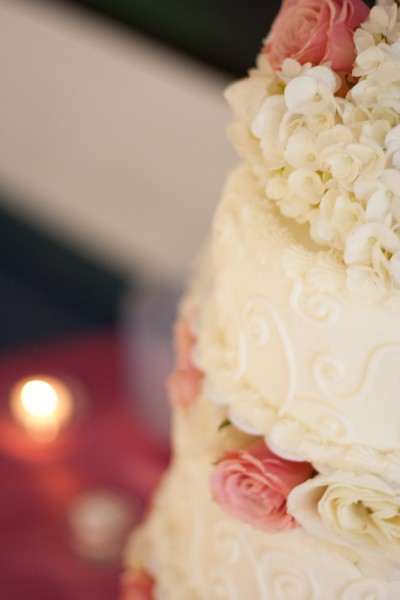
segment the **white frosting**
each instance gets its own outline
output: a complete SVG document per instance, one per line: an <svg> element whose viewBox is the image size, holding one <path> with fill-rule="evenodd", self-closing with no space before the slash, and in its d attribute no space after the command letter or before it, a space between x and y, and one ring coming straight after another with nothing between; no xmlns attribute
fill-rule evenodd
<svg viewBox="0 0 400 600"><path fill-rule="evenodd" d="M249 168L243 165L231 177L215 219L213 251L214 285L207 299L199 332L199 361L206 374L206 389L215 402L226 405L231 420L239 428L251 434L263 435L276 452L284 456L359 471L369 470L400 482L400 405L398 399L400 379L400 318L396 311L388 308L386 302L354 295L347 289L345 268L332 253L310 247L302 227L283 219L263 197Z"/></svg>
<svg viewBox="0 0 400 600"><path fill-rule="evenodd" d="M198 371L204 372L203 387L193 406L174 410L174 458L146 522L133 536L125 553L128 569L146 568L155 579L154 600L398 600L400 596L400 516L400 244L396 225L393 231L380 203L386 186L397 199L400 163L398 153L400 126L388 113L362 111L362 139L370 131L386 144L390 169L383 170L383 153L373 154L353 192L337 167L343 164L325 149L340 142L354 147L343 126L334 128L339 112L350 128L353 114L348 106L353 96L363 106L362 86L355 86L345 100L336 98L332 121L323 119L327 131L304 111L293 133L290 129L305 75L328 74L328 67L305 67L283 88L263 57L248 79L227 90L236 118L230 134L246 163L231 174L215 218L212 241L199 275L181 305L198 343L190 352ZM307 467L306 479L291 486L284 497L284 517L290 517L292 528L271 533L245 512L235 512L214 493L226 512L212 499L210 475L217 473L230 449L229 461L237 461L237 453L251 457L258 488L248 479L250 468L240 462L240 486L257 491L262 509L274 504L261 490L263 473L278 481L279 476L251 451L255 436L264 438L269 449L287 460L311 462L317 474L307 465L294 465L275 457L270 460L294 471ZM400 11L387 0L371 13L375 38L364 32L358 42L374 40L386 22L400 23ZM297 136L299 126L313 131L321 146L304 157L301 145L311 139L305 130ZM381 171L380 192L365 206L367 194L372 194ZM344 199L331 194L333 183L350 195ZM332 209L342 211L340 220L333 219ZM305 173L304 160L315 163ZM239 483L229 478L230 492ZM325 178L319 160L326 160ZM267 451L260 439L255 445ZM286 138L286 150L278 145ZM238 501L246 503L246 493Z"/></svg>
<svg viewBox="0 0 400 600"><path fill-rule="evenodd" d="M143 549L147 562L147 566L156 577L155 600L241 600L247 598L261 600L398 600L400 592L400 581L386 581L377 573L368 573L369 566L363 563L363 559L342 547L312 537L300 528L276 534L270 534L256 529L226 514L211 498L208 481L215 457L228 442L230 433L214 433L214 445L203 446L201 454L194 450L195 443L211 431L216 432L220 418L219 412L206 397L202 397L189 418L176 414L175 443L176 459L154 501L153 509L143 529L132 538L126 554L129 567L143 559Z"/></svg>
<svg viewBox="0 0 400 600"><path fill-rule="evenodd" d="M134 534L125 554L128 568L145 567L156 579L155 600L392 600L400 598L399 563L369 556L364 550L324 531L324 523L318 520L312 492L313 480L300 487L289 504L304 526L271 535L226 514L212 499L209 478L215 462L228 450L247 447L255 434L264 436L270 448L285 458L311 461L326 480L335 482L335 472L355 473L375 473L390 486L400 487L400 405L398 401L400 352L400 319L395 304L354 295L347 289L345 267L331 252L312 247L302 227L286 220L260 195L257 181L248 166L241 166L232 174L215 218L212 244L200 274L182 304L182 311L196 315L197 346L194 354L197 366L204 371L203 392L189 412L174 411L174 461L155 499L148 521ZM228 417L233 425L220 430L220 425ZM301 496L302 486L311 493Z"/></svg>

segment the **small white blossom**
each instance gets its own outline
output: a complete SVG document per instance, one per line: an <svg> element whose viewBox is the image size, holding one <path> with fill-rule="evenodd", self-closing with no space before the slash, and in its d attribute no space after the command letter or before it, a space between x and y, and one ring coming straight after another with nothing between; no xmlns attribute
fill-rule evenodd
<svg viewBox="0 0 400 600"><path fill-rule="evenodd" d="M391 128L391 124L388 120L380 119L375 120L371 120L363 123L360 129L359 141L363 144L368 144L372 142L381 149L385 146L385 140Z"/></svg>
<svg viewBox="0 0 400 600"><path fill-rule="evenodd" d="M381 47L385 55L385 60L392 63L397 69L400 61L400 40L396 40L393 44L384 43L380 44L380 48ZM391 79L392 82L395 79Z"/></svg>
<svg viewBox="0 0 400 600"><path fill-rule="evenodd" d="M320 177L318 174L305 168L301 168L289 174L288 181L289 188L294 195L298 196L310 204L318 204L325 189Z"/></svg>
<svg viewBox="0 0 400 600"><path fill-rule="evenodd" d="M400 170L400 124L390 130L387 135L385 139L385 144L387 151L387 156L393 166Z"/></svg>
<svg viewBox="0 0 400 600"><path fill-rule="evenodd" d="M357 77L368 75L374 71L383 63L385 59L385 55L382 49L378 47L374 46L370 46L360 53L358 54L353 71L353 75Z"/></svg>
<svg viewBox="0 0 400 600"><path fill-rule="evenodd" d="M374 6L370 11L368 20L361 26L361 29L372 34L377 42L384 38L391 40L395 40L399 33L398 12L398 8L394 2L380 2L378 6Z"/></svg>
<svg viewBox="0 0 400 600"><path fill-rule="evenodd" d="M350 231L364 222L364 212L361 206L357 203L352 201L347 195L336 188L328 190L322 198L318 211L314 211L312 218L310 233L312 238L318 243L331 244L335 247L342 250L347 236Z"/></svg>
<svg viewBox="0 0 400 600"><path fill-rule="evenodd" d="M308 199L295 194L289 194L284 196L278 201L278 205L282 213L285 217L295 219L303 223L303 218L309 209L310 204Z"/></svg>
<svg viewBox="0 0 400 600"><path fill-rule="evenodd" d="M318 113L324 112L329 106L333 106L335 102L334 93L338 87L338 80L334 73L326 67L321 66L312 68L305 74L292 79L287 85L284 93L287 106L290 111L298 114L311 115Z"/></svg>
<svg viewBox="0 0 400 600"><path fill-rule="evenodd" d="M389 261L391 274L395 283L400 286L400 251L399 251L392 255L392 256Z"/></svg>
<svg viewBox="0 0 400 600"><path fill-rule="evenodd" d="M323 152L325 149L329 149L333 146L343 146L351 143L355 141L355 139L351 130L351 129L341 124L337 124L333 128L323 132L317 136L316 143L317 148L319 152Z"/></svg>
<svg viewBox="0 0 400 600"><path fill-rule="evenodd" d="M392 217L390 213L391 202L384 190L378 190L372 194L368 200L366 207L365 213L365 217L367 222L374 222L381 223L390 228L392 221Z"/></svg>
<svg viewBox="0 0 400 600"><path fill-rule="evenodd" d="M297 61L290 58L286 58L282 64L281 71L278 75L281 80L286 83L310 70L312 67L312 63L306 63L302 65Z"/></svg>
<svg viewBox="0 0 400 600"><path fill-rule="evenodd" d="M360 172L360 162L351 150L356 145L339 145L337 144L327 148L323 151L322 155L331 172L334 179L340 181L342 186L343 184L348 190Z"/></svg>
<svg viewBox="0 0 400 600"><path fill-rule="evenodd" d="M266 189L266 194L269 199L277 201L289 196L288 177L286 173L282 172L278 172L270 175L267 180Z"/></svg>
<svg viewBox="0 0 400 600"><path fill-rule="evenodd" d="M266 196L272 200L276 201L281 211L286 217L301 220L308 211L312 202L319 200L319 191L322 184L320 178L314 172L303 170L299 170L289 173L283 170L273 174L268 178L266 186Z"/></svg>
<svg viewBox="0 0 400 600"><path fill-rule="evenodd" d="M325 109L327 110L309 115L305 115L303 118L304 127L314 134L317 135L322 132L331 129L335 124L335 114L333 110Z"/></svg>
<svg viewBox="0 0 400 600"><path fill-rule="evenodd" d="M353 87L349 94L352 101L357 105L365 109L371 109L379 106L378 99L379 89L378 85L374 82L367 79L360 79L358 83Z"/></svg>
<svg viewBox="0 0 400 600"><path fill-rule="evenodd" d="M379 120L387 121L392 128L399 124L400 120L400 115L393 110L386 107L373 107L368 113L368 118L373 122Z"/></svg>
<svg viewBox="0 0 400 600"><path fill-rule="evenodd" d="M369 32L362 28L360 28L355 31L354 36L354 41L356 49L358 54L376 45L376 41L373 35Z"/></svg>
<svg viewBox="0 0 400 600"><path fill-rule="evenodd" d="M279 136L282 143L287 143L290 137L298 131L301 130L305 130L310 133L315 137L320 133L331 129L335 124L335 111L327 109L322 112L309 115L301 115L287 111L283 117L280 126L280 134Z"/></svg>
<svg viewBox="0 0 400 600"><path fill-rule="evenodd" d="M356 56L352 73L358 80L343 98L343 82L327 64L313 67L310 63L302 65L290 58L285 60L279 73L273 72L263 53L246 81L230 87L227 96L237 119L230 133L239 152L249 163L266 196L276 204L282 214L301 223L309 222L311 237L316 243L337 250L346 266L349 290L357 290L377 299L387 292L400 291L400 9L393 0L378 0L378 5L371 10L367 21L356 30L354 36Z"/></svg>
<svg viewBox="0 0 400 600"><path fill-rule="evenodd" d="M351 189L353 183L357 177L365 179L371 179L377 177L383 171L385 164L385 156L382 150L378 146L355 143L338 145L326 148L322 153L322 157L329 166L333 177L346 189Z"/></svg>
<svg viewBox="0 0 400 600"><path fill-rule="evenodd" d="M398 222L400 222L400 172L395 169L385 169L382 173L379 178L369 181L357 181L354 187L354 192L357 199L366 203L366 221L372 221L381 222L391 227L394 218Z"/></svg>
<svg viewBox="0 0 400 600"><path fill-rule="evenodd" d="M384 92L387 86L392 83L398 83L400 80L400 64L397 56L398 48L395 56L392 48L387 47L387 51L385 54L385 59L371 71L368 77L371 81L385 88L379 92Z"/></svg>
<svg viewBox="0 0 400 600"><path fill-rule="evenodd" d="M286 148L283 154L287 162L293 167L299 169L307 169L315 171L319 170L322 166L322 162L315 146L315 137L311 132L304 129L300 129L290 137L286 145Z"/></svg>
<svg viewBox="0 0 400 600"><path fill-rule="evenodd" d="M353 229L349 234L346 240L344 254L344 259L347 265L363 264L367 265L371 263L373 256L375 247L385 250L391 253L397 252L400 248L400 242L398 237L391 229L380 223L367 223L357 228Z"/></svg>
<svg viewBox="0 0 400 600"><path fill-rule="evenodd" d="M385 169L380 178L381 183L384 187L386 194L390 199L390 209L391 213L399 225L400 221L400 171L396 169Z"/></svg>
<svg viewBox="0 0 400 600"><path fill-rule="evenodd" d="M279 126L286 109L284 97L280 95L275 95L267 98L262 105L258 114L251 124L251 131L254 136L260 140L260 144L267 167L271 169L276 169L284 166L283 151L283 147L279 139Z"/></svg>

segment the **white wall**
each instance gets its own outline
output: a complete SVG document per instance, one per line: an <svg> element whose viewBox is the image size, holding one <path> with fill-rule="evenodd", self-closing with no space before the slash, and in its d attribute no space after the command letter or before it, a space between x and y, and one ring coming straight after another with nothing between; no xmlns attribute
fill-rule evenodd
<svg viewBox="0 0 400 600"><path fill-rule="evenodd" d="M22 214L55 234L119 270L138 267L175 278L183 275L209 229L211 215L217 201L229 166L235 162L234 154L225 138L224 129L230 117L222 95L226 80L175 53L82 12L55 5L27 0L0 0L0 190L10 191L14 197L11 211Z"/></svg>

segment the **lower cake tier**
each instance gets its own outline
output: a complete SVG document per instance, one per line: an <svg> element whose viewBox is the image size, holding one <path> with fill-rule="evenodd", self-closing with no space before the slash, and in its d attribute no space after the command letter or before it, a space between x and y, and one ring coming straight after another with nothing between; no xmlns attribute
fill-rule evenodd
<svg viewBox="0 0 400 600"><path fill-rule="evenodd" d="M386 573L365 562L348 549L310 535L300 526L274 533L264 531L226 513L211 495L210 478L219 456L249 442L245 435L228 426L218 429L222 419L219 410L206 396L201 395L189 413L175 414L175 457L155 498L147 520L132 536L126 550L125 561L129 572L145 571L153 581L151 598L155 600L269 600L398 600L400 596L400 580L390 580Z"/></svg>

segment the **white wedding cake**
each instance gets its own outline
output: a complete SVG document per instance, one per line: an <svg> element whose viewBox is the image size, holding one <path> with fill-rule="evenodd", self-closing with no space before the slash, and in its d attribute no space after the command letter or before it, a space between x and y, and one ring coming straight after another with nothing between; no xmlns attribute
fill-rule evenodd
<svg viewBox="0 0 400 600"><path fill-rule="evenodd" d="M210 247L182 303L176 329L177 363L168 385L173 407L173 460L143 524L133 534L126 548L122 595L123 600L400 600L400 9L394 0L383 0L371 10L360 0L285 0L253 70L226 92L235 117L229 134L243 161L229 178L215 217Z"/></svg>

